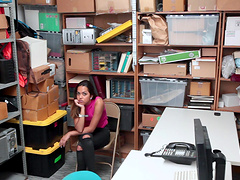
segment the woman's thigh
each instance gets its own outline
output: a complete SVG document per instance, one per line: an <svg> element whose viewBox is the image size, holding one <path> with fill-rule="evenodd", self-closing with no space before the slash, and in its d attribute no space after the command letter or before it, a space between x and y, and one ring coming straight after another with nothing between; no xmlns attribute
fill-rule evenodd
<svg viewBox="0 0 240 180"><path fill-rule="evenodd" d="M103 127L105 128L96 128L96 129L93 133L93 139L94 147L95 149L99 149L103 147L109 143L110 139L110 131L108 127Z"/></svg>

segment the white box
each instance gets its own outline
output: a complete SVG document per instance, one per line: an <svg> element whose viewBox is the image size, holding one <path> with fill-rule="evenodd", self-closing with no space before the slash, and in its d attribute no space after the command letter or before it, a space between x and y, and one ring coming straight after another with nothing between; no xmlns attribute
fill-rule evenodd
<svg viewBox="0 0 240 180"><path fill-rule="evenodd" d="M236 30L240 30L240 16L236 17L227 17L226 24L226 30L230 30L231 31Z"/></svg>
<svg viewBox="0 0 240 180"><path fill-rule="evenodd" d="M151 29L143 29L142 31L142 35L143 37L142 38L143 44L152 44L152 36Z"/></svg>
<svg viewBox="0 0 240 180"><path fill-rule="evenodd" d="M25 17L26 23L26 24L32 28L32 29L36 31L37 30L39 30L39 10L24 10Z"/></svg>
<svg viewBox="0 0 240 180"><path fill-rule="evenodd" d="M240 30L225 30L225 34L224 45L240 45Z"/></svg>
<svg viewBox="0 0 240 180"><path fill-rule="evenodd" d="M93 24L93 20L91 18L85 17L70 17L66 18L66 28L77 28L75 29L82 28L87 28L86 25L87 23L92 24Z"/></svg>
<svg viewBox="0 0 240 180"><path fill-rule="evenodd" d="M230 93L226 94L222 94L222 98L225 106L227 107L238 106L240 105L240 100L237 94L235 93Z"/></svg>
<svg viewBox="0 0 240 180"><path fill-rule="evenodd" d="M19 39L26 42L29 44L30 56L30 61L32 69L40 66L43 65L47 64L47 40L42 39L38 39L27 36L26 37Z"/></svg>

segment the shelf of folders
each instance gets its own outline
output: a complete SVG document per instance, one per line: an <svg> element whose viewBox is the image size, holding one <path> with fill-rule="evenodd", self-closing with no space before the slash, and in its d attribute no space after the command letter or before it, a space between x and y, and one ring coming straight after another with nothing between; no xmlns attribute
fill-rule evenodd
<svg viewBox="0 0 240 180"><path fill-rule="evenodd" d="M114 78L110 79L107 79L106 82L106 94L107 98L113 98L130 99L134 99L134 82L132 78Z"/></svg>

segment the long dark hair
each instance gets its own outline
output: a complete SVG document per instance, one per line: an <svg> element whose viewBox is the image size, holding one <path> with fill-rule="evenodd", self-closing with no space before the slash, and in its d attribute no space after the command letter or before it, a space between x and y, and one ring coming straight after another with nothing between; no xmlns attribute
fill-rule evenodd
<svg viewBox="0 0 240 180"><path fill-rule="evenodd" d="M78 98L77 97L77 90L79 86L83 86L87 87L90 94L90 97L91 95L93 100L95 99L97 95L95 93L94 88L90 81L86 80L84 80L79 83L78 84L75 88L74 91L74 99ZM80 108L73 102L71 108L71 117L74 119L76 116L77 118L80 112Z"/></svg>

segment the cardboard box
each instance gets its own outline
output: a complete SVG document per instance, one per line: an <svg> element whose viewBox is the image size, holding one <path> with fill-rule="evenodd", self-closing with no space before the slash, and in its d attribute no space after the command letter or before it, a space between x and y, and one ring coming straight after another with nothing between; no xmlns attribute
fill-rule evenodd
<svg viewBox="0 0 240 180"><path fill-rule="evenodd" d="M217 0L188 0L188 11L207 11L216 10L217 8Z"/></svg>
<svg viewBox="0 0 240 180"><path fill-rule="evenodd" d="M37 85L40 92L47 92L54 87L54 77L51 77L47 79ZM37 91L37 90L34 84L30 84L32 85L32 91Z"/></svg>
<svg viewBox="0 0 240 180"><path fill-rule="evenodd" d="M215 78L216 65L216 61L214 60L210 61L206 61L203 59L204 60L197 59L199 60L192 60L192 67L191 71L192 73L192 77L202 77L211 78ZM209 58L210 60L210 57Z"/></svg>
<svg viewBox="0 0 240 180"><path fill-rule="evenodd" d="M225 30L225 32L224 45L236 45L236 46L240 45L240 30Z"/></svg>
<svg viewBox="0 0 240 180"><path fill-rule="evenodd" d="M29 44L30 56L30 64L32 68L35 68L45 64L47 64L47 40L42 39L38 39L27 36L26 37L19 39L26 42Z"/></svg>
<svg viewBox="0 0 240 180"><path fill-rule="evenodd" d="M156 4L156 0L139 0L139 4L140 12L155 12L156 10L156 6L157 8Z"/></svg>
<svg viewBox="0 0 240 180"><path fill-rule="evenodd" d="M39 13L39 30L46 31L52 31L61 32L62 29L61 18L59 13Z"/></svg>
<svg viewBox="0 0 240 180"><path fill-rule="evenodd" d="M95 5L94 0L63 0L57 0L57 12L60 13L82 12L95 12Z"/></svg>
<svg viewBox="0 0 240 180"><path fill-rule="evenodd" d="M93 19L94 18L88 17L66 17L66 28L74 28L78 29L79 28L87 28L86 25L87 23L92 24L94 24Z"/></svg>
<svg viewBox="0 0 240 180"><path fill-rule="evenodd" d="M201 57L200 56L200 50L195 50L197 51L186 51L172 54L168 54L159 56L158 57L160 64L170 63L174 62L187 60L197 58Z"/></svg>
<svg viewBox="0 0 240 180"><path fill-rule="evenodd" d="M185 76L186 76L187 70L187 64L185 63L170 63L168 64L147 64L143 65L143 72L146 73L152 74L167 75Z"/></svg>
<svg viewBox="0 0 240 180"><path fill-rule="evenodd" d="M202 56L205 57L203 56L208 57L216 57L217 55L217 48L202 48L201 51L201 56Z"/></svg>
<svg viewBox="0 0 240 180"><path fill-rule="evenodd" d="M43 121L47 119L48 117L48 111L47 107L44 107L44 108L36 110L24 109L22 110L23 120L36 121Z"/></svg>
<svg viewBox="0 0 240 180"><path fill-rule="evenodd" d="M66 70L69 71L79 71L90 72L91 70L91 54L90 52L86 52L86 53L77 50L73 52L68 52L67 51L65 60L66 66Z"/></svg>
<svg viewBox="0 0 240 180"><path fill-rule="evenodd" d="M48 98L47 103L50 104L54 101L59 98L59 90L58 85L54 85L54 86L49 92L48 90L47 97L48 95L47 100Z"/></svg>
<svg viewBox="0 0 240 180"><path fill-rule="evenodd" d="M226 22L226 28L225 32L224 45L240 45L240 16L235 16L231 17L227 17Z"/></svg>
<svg viewBox="0 0 240 180"><path fill-rule="evenodd" d="M38 5L56 5L56 0L18 0L18 4L23 4Z"/></svg>
<svg viewBox="0 0 240 180"><path fill-rule="evenodd" d="M30 93L23 95L21 99L22 101L22 109L35 110L37 110L47 107L48 101L47 97L48 97L46 93L40 93L30 92Z"/></svg>
<svg viewBox="0 0 240 180"><path fill-rule="evenodd" d="M55 111L59 109L58 99L56 99L56 100L52 102L52 103L48 105L47 110L48 108L48 116L50 116L54 114L55 113L57 112Z"/></svg>
<svg viewBox="0 0 240 180"><path fill-rule="evenodd" d="M3 102L0 102L0 120L2 120L8 118L8 114L7 103Z"/></svg>
<svg viewBox="0 0 240 180"><path fill-rule="evenodd" d="M44 65L37 67L33 69L32 70L34 74L36 81L37 84L41 82L42 82L50 77L54 76L56 71L56 65L54 64L47 64L49 65ZM33 78L32 80L31 76L29 82L32 83L34 83Z"/></svg>
<svg viewBox="0 0 240 180"><path fill-rule="evenodd" d="M171 0L163 0L163 11L185 11L186 1L187 0L179 0L175 1Z"/></svg>
<svg viewBox="0 0 240 180"><path fill-rule="evenodd" d="M8 28L8 24L6 19L5 14L0 14L0 39L6 39L6 29Z"/></svg>
<svg viewBox="0 0 240 180"><path fill-rule="evenodd" d="M122 1L116 0L95 0L96 6L96 13L118 13L127 12L131 12L132 8L131 10L131 0L120 0Z"/></svg>
<svg viewBox="0 0 240 180"><path fill-rule="evenodd" d="M239 11L240 7L240 1L238 0L217 0L217 10L225 10L223 11L235 10Z"/></svg>
<svg viewBox="0 0 240 180"><path fill-rule="evenodd" d="M240 16L230 16L232 17L227 17L226 20L226 30L232 31L236 30L240 30Z"/></svg>
<svg viewBox="0 0 240 180"><path fill-rule="evenodd" d="M160 119L161 117L161 115L157 114L152 114L142 113L142 123L143 127L155 127L155 126Z"/></svg>
<svg viewBox="0 0 240 180"><path fill-rule="evenodd" d="M209 82L191 82L190 85L190 95L197 95L206 96L210 96L211 90L210 92L211 88L211 83Z"/></svg>
<svg viewBox="0 0 240 180"><path fill-rule="evenodd" d="M15 86L13 86L6 89L3 89L3 93L4 95L13 96L17 96L17 87ZM26 93L25 87L21 87L20 85L20 96L25 95L23 94L27 94ZM28 90L26 91L31 92L31 90L32 86L30 85L29 84L28 89Z"/></svg>
<svg viewBox="0 0 240 180"><path fill-rule="evenodd" d="M222 94L222 98L225 106L228 107L239 106L240 104L240 100L237 93L229 93L227 94Z"/></svg>

